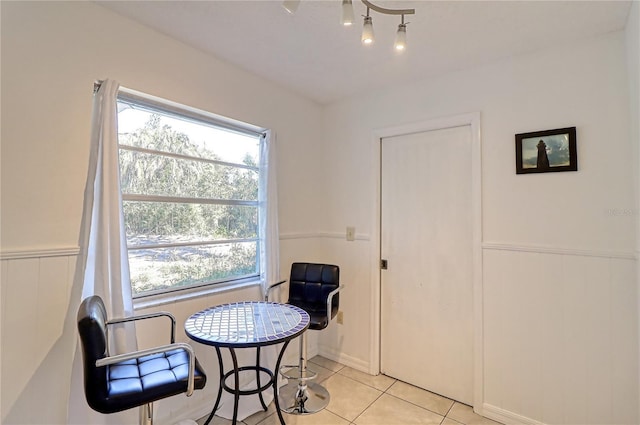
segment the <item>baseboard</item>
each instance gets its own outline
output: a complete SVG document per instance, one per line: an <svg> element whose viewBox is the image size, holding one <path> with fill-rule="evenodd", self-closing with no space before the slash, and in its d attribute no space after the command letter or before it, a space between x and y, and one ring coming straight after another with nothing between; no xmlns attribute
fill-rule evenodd
<svg viewBox="0 0 640 425"><path fill-rule="evenodd" d="M360 359L347 355L339 351L329 347L324 347L320 346L318 350L318 354L324 357L329 359L340 363L344 365L363 372L369 373L369 362L364 361Z"/></svg>
<svg viewBox="0 0 640 425"><path fill-rule="evenodd" d="M544 423L535 420L486 403L484 403L482 407L482 411L478 412L477 413L488 418L502 423L506 425L544 425Z"/></svg>

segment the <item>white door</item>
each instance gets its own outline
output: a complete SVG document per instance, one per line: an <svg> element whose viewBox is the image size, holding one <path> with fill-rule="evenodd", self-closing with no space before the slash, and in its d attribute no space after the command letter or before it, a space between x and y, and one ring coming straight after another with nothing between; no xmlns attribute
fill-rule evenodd
<svg viewBox="0 0 640 425"><path fill-rule="evenodd" d="M473 246L471 146L471 126L462 126L381 139L381 162L381 258L387 261L387 269L381 270L381 369L382 373L469 405L473 403Z"/></svg>

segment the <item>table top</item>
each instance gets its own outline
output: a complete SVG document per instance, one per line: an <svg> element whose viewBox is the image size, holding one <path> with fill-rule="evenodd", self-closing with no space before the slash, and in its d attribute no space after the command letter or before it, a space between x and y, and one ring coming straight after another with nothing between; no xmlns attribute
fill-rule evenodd
<svg viewBox="0 0 640 425"><path fill-rule="evenodd" d="M308 328L310 320L309 315L303 310L293 305L267 302L238 302L211 307L196 313L189 317L185 323L185 331L191 339L208 345L237 348L262 346L280 343L298 336Z"/></svg>

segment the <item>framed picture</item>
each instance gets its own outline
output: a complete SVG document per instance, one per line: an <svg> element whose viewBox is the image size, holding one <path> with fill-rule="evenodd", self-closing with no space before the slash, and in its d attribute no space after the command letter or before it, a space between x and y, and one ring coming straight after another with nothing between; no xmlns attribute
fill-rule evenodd
<svg viewBox="0 0 640 425"><path fill-rule="evenodd" d="M570 171L577 171L576 134L576 127L558 129L518 134L515 135L516 155L516 173L519 174L553 172Z"/></svg>

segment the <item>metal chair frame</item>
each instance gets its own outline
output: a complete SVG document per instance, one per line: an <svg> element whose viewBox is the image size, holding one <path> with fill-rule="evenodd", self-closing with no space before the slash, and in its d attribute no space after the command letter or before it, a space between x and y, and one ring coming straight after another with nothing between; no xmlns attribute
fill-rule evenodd
<svg viewBox="0 0 640 425"><path fill-rule="evenodd" d="M176 319L171 313L164 311L160 312L138 315L122 318L117 318L105 321L106 329L106 351L107 357L96 360L95 366L100 367L112 365L125 361L137 359L145 356L167 352L179 349L184 350L187 354L189 362L188 365L188 376L186 396L190 397L194 393L195 387L195 362L196 357L193 349L188 343L175 343L175 337ZM122 354L110 355L109 340L109 328L114 325L143 320L156 318L167 317L170 321L170 344L150 348ZM153 403L150 402L140 405L139 423L142 425L153 425Z"/></svg>
<svg viewBox="0 0 640 425"><path fill-rule="evenodd" d="M297 365L284 365L280 367L279 374L288 379L297 380L297 388L295 392L293 405L282 409L290 414L297 414L302 415L315 413L328 405L330 396L327 390L319 384L309 382L317 377L317 373L307 368L307 354L306 331L300 336L299 343L299 360ZM340 284L337 288L329 293L327 297L326 307L327 315L327 324L331 323L332 302L334 296L344 289L345 285ZM324 401L314 406L309 403L309 391L316 393ZM265 301L269 301L269 295L273 289L280 286L289 280L281 280L268 287L265 296ZM295 374L290 372L294 370Z"/></svg>

